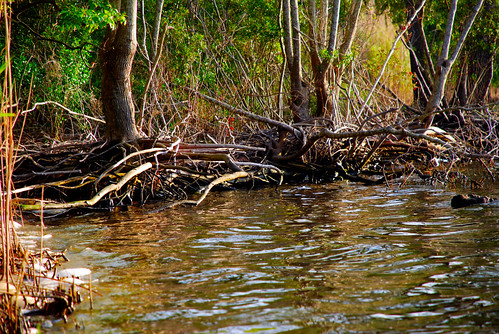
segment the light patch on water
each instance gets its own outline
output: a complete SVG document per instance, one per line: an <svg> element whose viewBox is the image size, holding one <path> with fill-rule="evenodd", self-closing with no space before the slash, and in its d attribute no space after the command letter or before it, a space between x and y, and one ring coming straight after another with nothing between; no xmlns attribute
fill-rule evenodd
<svg viewBox="0 0 499 334"><path fill-rule="evenodd" d="M283 253L287 253L296 251L301 249L305 247L302 246L297 246L293 248L282 248L284 247L273 248L256 251L251 252L247 252L244 254L249 255L257 255L266 254Z"/></svg>
<svg viewBox="0 0 499 334"><path fill-rule="evenodd" d="M445 273L446 274L439 274L430 276L430 278L437 280L444 280L448 278L449 278L449 274Z"/></svg>
<svg viewBox="0 0 499 334"><path fill-rule="evenodd" d="M421 234L417 233L401 231L395 231L397 232L392 232L388 234L391 236L408 236L406 237L413 236L417 236Z"/></svg>
<svg viewBox="0 0 499 334"><path fill-rule="evenodd" d="M377 313L376 314L372 314L370 317L372 318L386 320L400 320L404 317L401 315L393 314L389 314Z"/></svg>
<svg viewBox="0 0 499 334"><path fill-rule="evenodd" d="M300 223L311 223L312 221L312 220L305 218L297 218L299 219L294 219L293 222Z"/></svg>
<svg viewBox="0 0 499 334"><path fill-rule="evenodd" d="M461 261L451 261L447 264L450 266L458 266L463 265L463 262Z"/></svg>
<svg viewBox="0 0 499 334"><path fill-rule="evenodd" d="M442 312L422 311L419 311L421 312L412 312L407 314L408 317L432 317L439 316L443 314Z"/></svg>
<svg viewBox="0 0 499 334"><path fill-rule="evenodd" d="M298 330L300 327L294 325L290 325L275 323L270 323L268 324L265 323L261 324L241 326L232 326L226 327L212 331L208 331L203 333L215 333L220 334L218 333L239 334L249 334L253 333L262 334L274 334L279 333L290 332L294 330Z"/></svg>
<svg viewBox="0 0 499 334"><path fill-rule="evenodd" d="M147 321L145 322L153 321L157 321L164 320L172 318L180 318L178 317L187 318L207 317L227 313L227 311L223 309L202 310L191 308L187 309L173 310L167 310L148 313L136 317L136 321Z"/></svg>

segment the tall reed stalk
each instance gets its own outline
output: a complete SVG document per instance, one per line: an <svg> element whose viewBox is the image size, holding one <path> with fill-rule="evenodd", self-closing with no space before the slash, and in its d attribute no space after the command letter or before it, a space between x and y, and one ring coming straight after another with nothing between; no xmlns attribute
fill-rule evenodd
<svg viewBox="0 0 499 334"><path fill-rule="evenodd" d="M16 306L11 301L11 296L16 294L16 287L14 283L15 261L16 251L20 249L13 227L12 192L12 176L14 164L15 147L14 140L13 127L15 120L15 113L13 109L13 83L12 79L10 51L11 23L10 17L11 11L9 6L10 1L4 0L0 0L0 23L3 29L4 43L2 58L0 61L0 77L3 77L3 81L0 108L0 117L1 121L0 132L0 150L1 154L0 165L0 204L1 236L2 240L1 247L1 274L0 281L2 288L0 311L0 332L17 332L17 315Z"/></svg>

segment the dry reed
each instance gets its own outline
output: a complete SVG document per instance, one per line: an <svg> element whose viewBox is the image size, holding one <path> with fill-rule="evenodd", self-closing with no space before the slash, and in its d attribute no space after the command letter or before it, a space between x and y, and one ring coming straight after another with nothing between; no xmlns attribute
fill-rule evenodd
<svg viewBox="0 0 499 334"><path fill-rule="evenodd" d="M0 331L5 333L17 331L17 310L16 305L11 302L11 296L15 296L18 289L14 278L15 266L15 258L21 256L20 251L19 243L14 231L13 226L12 193L12 178L15 154L15 149L13 127L15 120L15 114L13 108L13 87L10 52L10 39L11 31L10 8L7 0L1 0L0 5L0 21L4 30L5 43L1 68L1 74L3 74L3 80L0 110L1 125L0 128L0 149L1 153L0 166L0 209L1 231L2 242L1 247L1 259L2 271L0 281L0 302L1 320Z"/></svg>

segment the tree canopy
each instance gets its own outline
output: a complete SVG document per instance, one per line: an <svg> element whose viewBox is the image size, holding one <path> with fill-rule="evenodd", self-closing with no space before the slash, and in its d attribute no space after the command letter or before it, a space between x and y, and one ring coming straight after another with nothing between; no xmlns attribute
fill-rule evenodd
<svg viewBox="0 0 499 334"><path fill-rule="evenodd" d="M368 99L360 104L360 110L370 109L369 113L380 112L394 106L393 101L402 101L406 105L422 111L430 97L435 80L435 68L442 45L449 8L446 3L427 0L414 22L408 22L411 14L423 1L406 1L376 0L374 8L362 1L280 1L257 0L225 1L194 1L142 0L137 3L137 51L130 74L135 119L141 133L146 136L181 133L198 133L197 127L215 130L226 125L229 116L225 110L194 98L191 91L197 91L266 117L287 121L302 121L312 117L329 117L338 127L343 122L359 122L359 114L352 120L353 94L368 94ZM102 59L98 58L107 32L126 22L126 15L108 1L54 1L38 2L24 0L13 3L13 67L21 101L28 108L36 102L54 101L83 116L78 118L53 104L45 104L30 111L27 129L41 127L52 136L86 133L96 139L104 133L103 125L91 119L102 119ZM491 97L490 85L497 85L497 67L493 66L497 51L498 21L497 1L487 0L478 14L454 68L450 73L443 97L442 107L480 103ZM412 58L410 65L397 55L383 66L385 51L372 52L370 31L383 27L383 20L374 18L387 14L396 27L407 28L403 41ZM457 7L450 47L455 45L476 1L466 0ZM294 41L301 44L298 61L287 50L286 18L293 19ZM391 101L377 94L372 106L370 87L377 77L381 85L373 90L387 91L395 100ZM412 91L411 87L390 87L390 81L403 82L412 80L415 86L412 101L406 97ZM301 95L302 116L297 117L291 100ZM423 45L410 40L421 35L424 39ZM299 68L301 80L294 74ZM393 50L403 50L401 44ZM390 38L383 43L390 45Z"/></svg>

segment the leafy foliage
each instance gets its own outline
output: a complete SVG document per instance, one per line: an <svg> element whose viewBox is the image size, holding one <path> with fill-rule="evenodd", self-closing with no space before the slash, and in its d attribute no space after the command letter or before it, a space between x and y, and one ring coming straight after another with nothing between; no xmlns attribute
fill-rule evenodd
<svg viewBox="0 0 499 334"><path fill-rule="evenodd" d="M167 26L174 27L166 32L165 42L152 87L154 94L148 94L146 117L166 117L165 124L155 126L167 126L168 120L183 121L194 110L201 112L200 105L183 103L189 98L182 87L190 87L221 98L234 105L241 105L257 113L263 113L276 109L284 59L280 45L281 31L279 25L279 0L206 0L192 1L165 0L162 13L161 32ZM42 2L19 0L12 4L16 20L12 22L15 33L12 37L14 78L19 88L18 94L24 103L50 100L58 102L77 112L99 117L100 74L98 59L99 47L106 31L125 19L107 0L57 0ZM140 104L150 73L152 40L151 33L155 16L155 0L143 0L144 8L139 10L139 51L135 58L133 72L133 91L136 104ZM496 53L499 33L499 10L483 12L477 21L465 51L488 49ZM47 105L32 112L30 124L49 129L54 136L70 127L77 131L91 129L90 125L79 118L70 119L65 112ZM427 1L424 17L424 26L433 60L438 56L448 11L446 1ZM386 54L387 45L364 51L360 42L340 65L350 65L361 57L366 57L365 68L371 77L375 75ZM406 2L391 0L375 0L377 12L388 12L395 25L404 25L407 20ZM392 70L384 82L410 86L408 70L404 59L393 59L389 65ZM459 33L475 0L461 0L454 33ZM340 27L346 25L351 1L342 1ZM322 50L319 55L323 59L337 59L338 55ZM217 120L212 106L203 111L208 119ZM311 80L310 64L304 59L305 79ZM302 17L303 39L307 38L308 22ZM488 1L497 5L497 0Z"/></svg>
<svg viewBox="0 0 499 334"><path fill-rule="evenodd" d="M74 32L78 31L88 35L99 29L102 29L108 27L114 29L117 22L124 22L125 18L124 14L122 14L107 1L99 0L101 1L60 1L59 6L61 10L59 15L60 19L62 32Z"/></svg>
<svg viewBox="0 0 499 334"><path fill-rule="evenodd" d="M31 102L55 101L64 105L76 112L95 115L100 112L93 107L98 91L97 82L92 81L96 66L98 49L103 37L106 26L112 26L124 18L104 0L94 1L69 1L61 0L54 3L46 2L35 3L25 0L18 1L14 7L14 15L19 19L13 23L15 33L12 38L14 77L19 87L22 100L26 101L26 97L31 96ZM46 106L35 111L30 116L32 121L27 124L41 126L56 138L68 126L76 131L88 129L90 125L77 118L75 125L62 110Z"/></svg>
<svg viewBox="0 0 499 334"><path fill-rule="evenodd" d="M499 6L497 0L486 0L484 5L479 15L475 21L474 26L464 45L464 49L461 53L458 62L462 63L461 70L466 63L472 65L478 61L475 57L468 57L467 55L479 52L484 56L488 53L488 57L494 58L493 54L497 53L497 44L499 36ZM435 65L440 54L449 10L449 3L444 1L427 1L424 8L423 23L423 28L427 39L431 57ZM378 12L388 12L392 20L395 24L402 25L406 24L407 18L407 10L406 5L413 3L416 8L421 2L420 0L406 1L405 2L392 0L376 0L375 3ZM455 45L472 10L478 1L474 0L461 0L459 4L455 18L454 27L452 37L451 50ZM456 87L461 73L458 69L451 74L451 80L454 84L448 87ZM499 69L495 66L494 71L494 76L497 84ZM479 64L469 71L473 72L485 64ZM479 76L479 73L469 73L470 76Z"/></svg>

